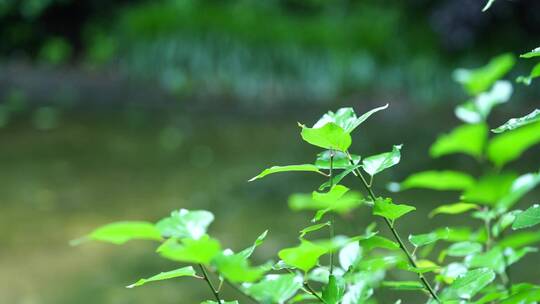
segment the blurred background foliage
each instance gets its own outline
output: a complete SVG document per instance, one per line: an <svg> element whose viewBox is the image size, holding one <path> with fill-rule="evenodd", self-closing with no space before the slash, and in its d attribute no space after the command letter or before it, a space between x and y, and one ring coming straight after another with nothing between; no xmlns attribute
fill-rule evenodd
<svg viewBox="0 0 540 304"><path fill-rule="evenodd" d="M260 185L245 185L247 179L269 164L305 163L312 150L300 143L295 121L310 123L327 110L351 105L361 112L390 101L391 108L360 131L356 149L366 154L387 151L392 144L404 143L401 167L381 178L380 185L426 168L469 168L475 164L461 157L430 160L426 151L436 136L458 123L452 109L469 97L452 79L452 71L457 67L475 68L485 65L491 58L502 53L520 54L537 47L540 41L540 0L497 1L489 11L482 14L483 0L402 1L370 0L140 0L129 1L79 0L0 0L0 244L0 303L197 303L207 294L197 286L169 282L132 290L122 288L135 279L173 268L174 264L154 258L149 246L131 243L128 251L97 244L71 249L67 242L106 222L128 219L155 220L178 208L213 210L217 217L212 233L234 249L241 248L269 227L270 238L255 258L262 260L273 257L279 246L294 243L295 233L310 218L307 214L291 214L286 207L287 196L294 191L308 191L318 180L296 176L269 179ZM517 84L510 102L492 115L493 126L538 107L539 85L525 86ZM448 202L453 197L412 191L398 195L395 199L418 206L419 214L403 224L403 230L415 233L428 231L431 224L414 220L427 214L435 204ZM339 231L350 233L364 229L351 223L367 223L368 215L359 213L347 219ZM529 152L515 170L530 171L540 163L538 149ZM531 63L519 60L506 79L529 73ZM524 276L534 261L527 260L515 267ZM397 294L384 294L389 303L397 298Z"/></svg>

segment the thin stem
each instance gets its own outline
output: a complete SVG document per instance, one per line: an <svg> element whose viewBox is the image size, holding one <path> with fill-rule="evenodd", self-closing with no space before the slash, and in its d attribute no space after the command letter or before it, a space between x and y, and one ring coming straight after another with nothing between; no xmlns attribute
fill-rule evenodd
<svg viewBox="0 0 540 304"><path fill-rule="evenodd" d="M331 148L330 153L330 168L329 175L330 189L332 189L333 185L333 168L334 152ZM330 275L333 275L334 265L334 255L333 251L330 252L329 261ZM334 217L331 218L329 230L330 232L330 239L332 240L334 237Z"/></svg>
<svg viewBox="0 0 540 304"><path fill-rule="evenodd" d="M325 304L326 304L326 301L318 295L316 291L311 287L307 281L306 280L303 284L304 287L306 291L314 296L321 302Z"/></svg>
<svg viewBox="0 0 540 304"><path fill-rule="evenodd" d="M218 303L222 303L221 298L220 300L219 292L214 286L209 277L205 267L201 264L199 264L199 266L203 274L204 279L207 283L212 292Z"/></svg>
<svg viewBox="0 0 540 304"><path fill-rule="evenodd" d="M384 220L393 235L395 239L398 243L400 248L406 256L411 266L417 269L417 265L413 257L409 252L407 248L395 228L392 222L385 217ZM422 273L418 273L419 278L431 296L435 301L439 303L441 302L436 293ZM366 189L374 203L376 200L376 196L372 189L371 185L369 185L359 169L356 169L356 175L360 180ZM352 165L353 165L351 157L350 159L350 154L346 153L349 155L349 159Z"/></svg>

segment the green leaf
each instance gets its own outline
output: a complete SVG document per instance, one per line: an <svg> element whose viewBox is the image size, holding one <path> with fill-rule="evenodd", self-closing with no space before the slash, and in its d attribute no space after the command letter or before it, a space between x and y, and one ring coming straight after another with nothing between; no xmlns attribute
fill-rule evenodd
<svg viewBox="0 0 540 304"><path fill-rule="evenodd" d="M208 265L212 259L220 253L220 245L218 241L209 237L208 235L205 235L195 241L195 239L185 238L181 240L181 244L178 240L171 238L164 242L157 250L160 255L166 258L174 261L190 263L196 263Z"/></svg>
<svg viewBox="0 0 540 304"><path fill-rule="evenodd" d="M208 226L213 222L214 218L213 214L204 210L189 211L185 209L181 209L178 211L173 211L170 216L159 221L156 225L157 228L164 237L185 238L190 238L197 239L206 234Z"/></svg>
<svg viewBox="0 0 540 304"><path fill-rule="evenodd" d="M533 68L529 74L528 76L519 76L516 80L517 83L522 83L526 85L530 85L532 82L532 80L538 77L540 77L540 63L537 63Z"/></svg>
<svg viewBox="0 0 540 304"><path fill-rule="evenodd" d="M381 172L386 169L398 164L401 158L401 154L400 151L403 145L394 145L392 151L390 152L383 153L365 158L362 162L363 169L370 175L373 176Z"/></svg>
<svg viewBox="0 0 540 304"><path fill-rule="evenodd" d="M469 211L473 209L479 209L479 206L475 204L459 202L452 204L442 205L436 208L430 212L429 217L433 217L438 214L460 214Z"/></svg>
<svg viewBox="0 0 540 304"><path fill-rule="evenodd" d="M463 125L456 128L448 134L440 136L430 148L430 155L433 157L439 157L445 155L457 153L462 153L470 155L476 158L481 158L488 134L488 129L486 125L482 123L479 124Z"/></svg>
<svg viewBox="0 0 540 304"><path fill-rule="evenodd" d="M303 140L315 146L321 147L321 148L337 150L344 152L350 147L352 140L350 134L345 131L339 126L333 123L329 123L319 128L309 128L303 125L299 125L302 129L301 134Z"/></svg>
<svg viewBox="0 0 540 304"><path fill-rule="evenodd" d="M540 242L540 232L532 232L526 231L528 232L515 233L504 238L499 242L499 246L503 247L518 248L528 245L534 244Z"/></svg>
<svg viewBox="0 0 540 304"><path fill-rule="evenodd" d="M236 301L223 301L223 299L221 304L239 304L239 302L235 300ZM215 301L208 300L206 301L199 303L201 304L219 304Z"/></svg>
<svg viewBox="0 0 540 304"><path fill-rule="evenodd" d="M322 292L322 297L326 304L339 304L344 295L345 289L345 284L341 278L337 278L333 275L329 276L328 284L323 287Z"/></svg>
<svg viewBox="0 0 540 304"><path fill-rule="evenodd" d="M298 290L302 287L303 281L302 277L294 274L271 274L264 277L261 281L254 284L244 284L244 289L246 293L262 303L277 303L282 304L295 295Z"/></svg>
<svg viewBox="0 0 540 304"><path fill-rule="evenodd" d="M300 231L300 238L302 238L308 233L319 230L324 227L332 225L331 224L331 222L324 222L326 223L322 223L309 226L301 230Z"/></svg>
<svg viewBox="0 0 540 304"><path fill-rule="evenodd" d="M450 286L449 286L444 295L444 299L465 299L470 300L479 292L490 283L495 279L495 274L492 270L485 268L481 268L479 269L471 270L462 275L458 276Z"/></svg>
<svg viewBox="0 0 540 304"><path fill-rule="evenodd" d="M522 117L509 119L507 122L497 128L493 129L492 128L492 132L497 133L501 133L519 128L526 125L536 122L540 121L540 109L535 109L535 110L528 114Z"/></svg>
<svg viewBox="0 0 540 304"><path fill-rule="evenodd" d="M499 167L501 167L507 163L516 159L519 158L524 151L540 142L540 121L517 129L497 135L490 142L488 146L487 153L490 160Z"/></svg>
<svg viewBox="0 0 540 304"><path fill-rule="evenodd" d="M505 54L492 58L488 64L480 68L468 70L466 69L459 69L454 72L454 79L463 85L466 91L471 95L476 95L487 90L493 83L503 77L515 64L515 57L511 54Z"/></svg>
<svg viewBox="0 0 540 304"><path fill-rule="evenodd" d="M502 301L501 304L514 304L535 303L539 301L540 301L540 287L535 286L529 289L524 289L526 290L519 291L508 298ZM514 290L514 287L511 288Z"/></svg>
<svg viewBox="0 0 540 304"><path fill-rule="evenodd" d="M508 193L504 196L497 202L497 206L499 209L506 210L510 208L535 187L540 184L540 172L538 173L530 173L522 175L513 181L513 182Z"/></svg>
<svg viewBox="0 0 540 304"><path fill-rule="evenodd" d="M122 222L117 222L105 225L96 229L86 236L82 238L72 241L70 245L77 245L89 240L100 241L111 243L119 245L123 244L130 240L154 240L159 241L162 239L159 230L151 223L139 221L124 221Z"/></svg>
<svg viewBox="0 0 540 304"><path fill-rule="evenodd" d="M480 243L465 241L464 242L460 242L452 244L447 250L446 254L449 256L456 257L463 257L471 254L478 253L482 251L482 246Z"/></svg>
<svg viewBox="0 0 540 304"><path fill-rule="evenodd" d="M496 1L494 0L488 0L486 3L486 4L482 10L482 12L484 12L488 10L493 4Z"/></svg>
<svg viewBox="0 0 540 304"><path fill-rule="evenodd" d="M362 249L359 244L359 242L353 242L344 246L339 252L339 263L341 267L345 270L347 270L352 266L354 267L360 259L362 254Z"/></svg>
<svg viewBox="0 0 540 304"><path fill-rule="evenodd" d="M294 194L289 197L289 207L293 210L322 210L329 209L326 211L334 211L341 214L346 213L360 205L365 201L359 192L351 191L346 187L341 185L334 185L330 191L326 192L317 192L315 191L311 194Z"/></svg>
<svg viewBox="0 0 540 304"><path fill-rule="evenodd" d="M340 183L342 179L346 177L349 174L358 168L362 166L361 164L356 164L358 165L351 166L346 169L339 174L332 177L332 181L329 180L324 183L320 186L318 190L322 191L332 185L336 185Z"/></svg>
<svg viewBox="0 0 540 304"><path fill-rule="evenodd" d="M192 266L188 266L186 267L185 267L170 271L166 272L162 272L149 278L145 279L141 279L139 280L135 283L128 286L127 287L127 288L131 288L141 286L147 283L152 282L171 279L173 278L189 276L187 277L197 277L195 271Z"/></svg>
<svg viewBox="0 0 540 304"><path fill-rule="evenodd" d="M340 108L336 113L330 111L322 116L312 128L319 128L329 123L333 123L341 127L345 132L350 133L372 115L377 112L388 108L388 104L371 110L365 113L358 118L353 108Z"/></svg>
<svg viewBox="0 0 540 304"><path fill-rule="evenodd" d="M397 290L423 290L424 288L423 284L417 281L383 281L381 286Z"/></svg>
<svg viewBox="0 0 540 304"><path fill-rule="evenodd" d="M510 81L497 81L490 91L481 93L473 98L473 100L467 102L455 108L455 113L458 118L467 123L478 123L486 121L492 109L496 106L507 102L510 98L513 92L513 87Z"/></svg>
<svg viewBox="0 0 540 304"><path fill-rule="evenodd" d="M524 54L520 55L521 58L531 58L540 56L540 47L539 47L537 48L536 48L531 51Z"/></svg>
<svg viewBox="0 0 540 304"><path fill-rule="evenodd" d="M536 204L534 205L523 212L517 215L515 220L512 225L513 230L514 229L521 229L531 227L536 225L540 223L540 206Z"/></svg>
<svg viewBox="0 0 540 304"><path fill-rule="evenodd" d="M445 230L438 230L425 234L413 235L409 235L409 241L416 247L424 246L430 244L437 242L438 240L447 239L449 233L449 229Z"/></svg>
<svg viewBox="0 0 540 304"><path fill-rule="evenodd" d="M301 240L301 244L295 247L285 249L281 250L278 254L279 258L283 260L287 264L302 270L306 272L316 266L320 257L329 251L324 247L310 242L306 240Z"/></svg>
<svg viewBox="0 0 540 304"><path fill-rule="evenodd" d="M359 241L359 244L363 250L363 251L368 252L376 248L380 248L392 250L396 250L400 248L399 244L384 237L376 235L370 238L363 240Z"/></svg>
<svg viewBox="0 0 540 304"><path fill-rule="evenodd" d="M463 190L467 189L475 184L475 181L473 177L465 173L454 171L424 171L408 176L401 184L401 189L424 188L438 190Z"/></svg>
<svg viewBox="0 0 540 304"><path fill-rule="evenodd" d="M515 174L507 173L502 173L498 174L489 174L480 178L474 186L465 191L461 199L470 203L475 203L489 205L495 205L503 198L509 194L512 186L517 177Z"/></svg>
<svg viewBox="0 0 540 304"><path fill-rule="evenodd" d="M351 167L351 163L347 154L343 152L339 151L333 151L327 150L317 154L317 158L314 164L320 169L330 169L330 162L331 156L333 153L332 162L332 169L346 169ZM361 157L357 155L351 155L352 161L356 166L360 161Z"/></svg>
<svg viewBox="0 0 540 304"><path fill-rule="evenodd" d="M262 234L258 236L256 240L253 244L253 245L245 249L238 253L238 255L240 255L244 257L246 259L250 257L253 253L255 249L263 243L267 235L268 231L269 230L265 230Z"/></svg>
<svg viewBox="0 0 540 304"><path fill-rule="evenodd" d="M224 277L230 281L234 283L245 282L253 282L259 279L271 268L270 264L255 267L251 267L248 260L241 254L223 254L218 255L213 259L213 263L219 271L220 275Z"/></svg>
<svg viewBox="0 0 540 304"><path fill-rule="evenodd" d="M264 170L258 175L250 179L249 182L259 179L271 174L283 172L301 171L306 172L314 172L321 173L321 172L317 166L310 164L303 164L301 165L295 165L277 166L273 166L269 168Z"/></svg>
<svg viewBox="0 0 540 304"><path fill-rule="evenodd" d="M390 198L383 199L379 197L374 203L373 214L379 216L384 217L393 222L395 220L412 211L417 209L415 207L403 204L394 204Z"/></svg>

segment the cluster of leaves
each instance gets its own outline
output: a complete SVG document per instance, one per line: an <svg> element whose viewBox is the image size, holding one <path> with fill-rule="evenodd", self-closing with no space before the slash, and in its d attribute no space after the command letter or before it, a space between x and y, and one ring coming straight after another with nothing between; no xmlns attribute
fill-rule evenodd
<svg viewBox="0 0 540 304"><path fill-rule="evenodd" d="M484 173L476 177L468 173L448 170L416 172L398 184L394 183L388 188L395 191L418 188L440 191L454 191L460 193L454 202L438 206L430 213L430 217L441 216L462 216L467 213L474 219L480 220L476 230L469 227L452 227L419 235L412 235L408 238L416 248L423 248L419 252L420 259L432 256L437 241L449 243L436 255L438 264L447 263L438 269L436 278L440 299L445 303L497 303L536 303L540 298L540 286L527 283L511 282L509 268L527 254L538 250L533 245L539 241L538 232L511 232L540 224L540 206L534 205L523 211L513 208L526 194L540 183L540 171L518 174L504 167L516 160L528 149L540 142L540 109L525 116L511 119L504 124L491 130L494 135L490 137L489 128L486 121L493 108L509 100L513 85L508 81L500 80L514 65L513 56L507 54L495 58L486 66L473 70L456 70L455 77L470 96L470 100L456 108L455 114L464 123L435 140L429 151L433 158L449 157L454 154L463 154L476 160ZM460 285L470 283L465 287Z"/></svg>

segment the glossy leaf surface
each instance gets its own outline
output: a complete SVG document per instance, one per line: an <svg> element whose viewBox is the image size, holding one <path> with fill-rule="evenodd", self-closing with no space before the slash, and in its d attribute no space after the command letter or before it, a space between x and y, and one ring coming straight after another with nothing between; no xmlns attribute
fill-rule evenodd
<svg viewBox="0 0 540 304"><path fill-rule="evenodd" d="M219 254L221 248L218 241L206 235L196 240L187 238L185 238L180 242L175 239L170 239L163 243L157 250L160 255L166 258L174 261L190 263L198 263L208 265L213 258Z"/></svg>
<svg viewBox="0 0 540 304"><path fill-rule="evenodd" d="M338 150L344 152L350 147L352 140L350 134L345 131L339 126L333 123L329 123L319 128L309 128L305 126L301 125L302 129L301 134L303 140L315 146L320 147L325 149L329 149Z"/></svg>
<svg viewBox="0 0 540 304"><path fill-rule="evenodd" d="M375 215L381 216L393 221L416 209L415 207L403 204L394 204L391 199L387 198L385 199L379 198L374 202L373 213Z"/></svg>
<svg viewBox="0 0 540 304"><path fill-rule="evenodd" d="M535 110L528 114L524 116L517 118L512 118L502 125L492 130L492 132L497 133L501 133L519 128L529 124L534 123L540 121L540 109L535 109Z"/></svg>
<svg viewBox="0 0 540 304"><path fill-rule="evenodd" d="M515 220L512 225L513 230L514 229L521 229L531 227L540 224L540 206L538 205L532 205L534 206L530 207L521 213L516 216Z"/></svg>
<svg viewBox="0 0 540 304"><path fill-rule="evenodd" d="M301 240L301 244L295 247L284 249L278 252L278 256L287 264L302 270L306 272L316 266L320 257L329 251L324 247L317 245L306 240Z"/></svg>
<svg viewBox="0 0 540 304"><path fill-rule="evenodd" d="M381 172L386 169L398 164L401 158L401 154L400 151L402 147L401 145L394 145L391 152L387 152L376 155L371 156L363 159L362 164L363 170L367 172L369 175L373 176Z"/></svg>
<svg viewBox="0 0 540 304"><path fill-rule="evenodd" d="M192 266L183 267L178 269L166 272L162 272L154 276L144 279L139 280L135 283L126 287L131 288L141 286L147 283L181 277L196 277L196 273Z"/></svg>
<svg viewBox="0 0 540 304"><path fill-rule="evenodd" d="M303 164L301 165L294 165L278 166L274 166L264 170L258 175L250 179L249 182L259 179L271 174L283 172L292 172L296 171L305 172L315 172L320 173L319 169L317 166L310 164Z"/></svg>
<svg viewBox="0 0 540 304"><path fill-rule="evenodd" d="M208 226L213 222L214 218L213 214L204 210L199 210L189 211L185 209L180 209L182 210L172 212L170 216L159 221L156 226L164 237L185 238L190 238L197 239L206 234Z"/></svg>

